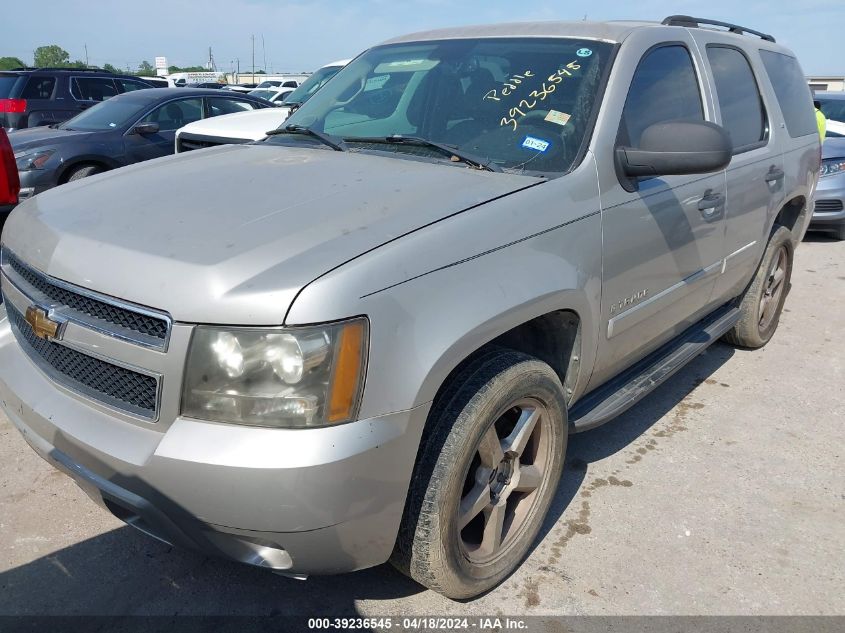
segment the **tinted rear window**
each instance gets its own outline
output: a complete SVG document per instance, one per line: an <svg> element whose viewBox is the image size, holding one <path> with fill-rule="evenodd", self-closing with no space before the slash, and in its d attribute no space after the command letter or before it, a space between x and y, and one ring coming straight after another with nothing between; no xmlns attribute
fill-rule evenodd
<svg viewBox="0 0 845 633"><path fill-rule="evenodd" d="M14 75L0 75L0 98L18 98L20 88L23 84L26 78L22 76Z"/></svg>
<svg viewBox="0 0 845 633"><path fill-rule="evenodd" d="M800 66L795 58L783 54L761 49L760 54L767 74L771 82L783 114L787 129L791 137L798 137L818 133L810 89L805 79Z"/></svg>
<svg viewBox="0 0 845 633"><path fill-rule="evenodd" d="M735 152L747 147L756 145L766 138L766 119L761 98L753 72L745 56L737 49L715 46L707 46L707 53L713 74L723 125L730 135Z"/></svg>
<svg viewBox="0 0 845 633"><path fill-rule="evenodd" d="M81 100L85 100L102 101L118 94L117 88L111 78L82 77L74 77L71 81L71 92L76 99Z"/></svg>
<svg viewBox="0 0 845 633"><path fill-rule="evenodd" d="M33 75L28 78L20 98L29 99L51 99L54 90L56 81L54 77Z"/></svg>

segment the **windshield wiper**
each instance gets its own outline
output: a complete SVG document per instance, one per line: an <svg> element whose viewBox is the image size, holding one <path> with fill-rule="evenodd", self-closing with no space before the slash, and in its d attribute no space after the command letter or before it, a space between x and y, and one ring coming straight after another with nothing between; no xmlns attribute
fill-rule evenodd
<svg viewBox="0 0 845 633"><path fill-rule="evenodd" d="M269 131L266 135L270 136L284 134L299 134L312 136L331 148L336 151L346 151L346 146L343 139L325 133L305 126L291 124L286 126Z"/></svg>
<svg viewBox="0 0 845 633"><path fill-rule="evenodd" d="M502 172L501 168L490 160L486 161L472 154L459 150L455 147L420 137L399 135L391 135L386 137L344 137L344 141L351 142L413 145L435 149L454 160L462 162L475 168L496 172Z"/></svg>

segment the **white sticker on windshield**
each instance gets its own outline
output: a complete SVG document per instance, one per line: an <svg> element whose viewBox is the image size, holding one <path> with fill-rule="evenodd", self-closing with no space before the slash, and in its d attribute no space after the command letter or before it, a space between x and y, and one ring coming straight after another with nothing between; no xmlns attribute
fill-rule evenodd
<svg viewBox="0 0 845 633"><path fill-rule="evenodd" d="M576 54L580 57L588 57L592 55L592 50L588 48L579 48L576 52Z"/></svg>
<svg viewBox="0 0 845 633"><path fill-rule="evenodd" d="M532 149L541 152L546 152L550 144L549 142L535 137L530 136L526 136L522 144L522 148Z"/></svg>
<svg viewBox="0 0 845 633"><path fill-rule="evenodd" d="M548 114L544 118L545 121L551 122L563 126L570 120L571 116L570 114L562 112L555 110L549 110Z"/></svg>
<svg viewBox="0 0 845 633"><path fill-rule="evenodd" d="M391 75L386 74L384 75L379 75L371 77L367 80L365 84L364 91L365 92L382 88L387 81Z"/></svg>

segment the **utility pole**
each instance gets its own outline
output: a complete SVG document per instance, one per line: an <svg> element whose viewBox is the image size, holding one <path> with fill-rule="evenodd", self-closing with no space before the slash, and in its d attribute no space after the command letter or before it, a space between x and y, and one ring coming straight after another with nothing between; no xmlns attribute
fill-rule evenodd
<svg viewBox="0 0 845 633"><path fill-rule="evenodd" d="M256 83L255 80L255 38L254 33L251 37L252 43L252 78L251 83Z"/></svg>
<svg viewBox="0 0 845 633"><path fill-rule="evenodd" d="M261 37L262 44L263 60L263 68L266 74L267 70L267 66L266 51L264 37L262 32Z"/></svg>
<svg viewBox="0 0 845 633"><path fill-rule="evenodd" d="M88 43L84 44L85 56L85 63L87 69L89 66L89 62L88 53L87 44Z"/></svg>

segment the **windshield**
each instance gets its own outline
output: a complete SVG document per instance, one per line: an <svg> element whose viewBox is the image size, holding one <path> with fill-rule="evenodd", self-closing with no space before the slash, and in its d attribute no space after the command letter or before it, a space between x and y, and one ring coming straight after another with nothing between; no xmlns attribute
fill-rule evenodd
<svg viewBox="0 0 845 633"><path fill-rule="evenodd" d="M338 66L330 66L321 68L315 72L284 99L284 103L304 103L331 78L339 72L342 67Z"/></svg>
<svg viewBox="0 0 845 633"><path fill-rule="evenodd" d="M117 99L113 98L95 105L76 116L59 125L59 129L90 131L97 131L110 130L122 127L136 120L149 104L145 102L138 102L132 99Z"/></svg>
<svg viewBox="0 0 845 633"><path fill-rule="evenodd" d="M389 45L371 49L347 66L331 83L291 116L286 123L310 128L344 139L351 150L403 152L443 159L443 153L417 144L391 142L388 136L411 137L443 144L503 169L518 172L565 172L571 167L590 128L593 109L613 45L607 43L567 38L486 38ZM283 142L276 136L269 142Z"/></svg>

